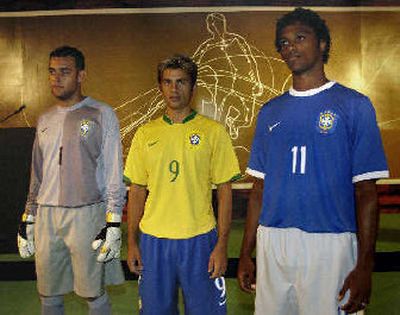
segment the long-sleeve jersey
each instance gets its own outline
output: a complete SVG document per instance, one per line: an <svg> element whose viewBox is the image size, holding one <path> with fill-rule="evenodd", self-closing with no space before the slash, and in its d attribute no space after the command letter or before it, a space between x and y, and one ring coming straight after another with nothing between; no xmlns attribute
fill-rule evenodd
<svg viewBox="0 0 400 315"><path fill-rule="evenodd" d="M33 148L30 186L25 213L35 215L38 205L69 207L77 207L105 201L107 212L120 214L124 205L125 189L122 178L122 160L121 145L118 120L112 108L105 104L86 96L84 100L70 107L65 107L54 106L39 118Z"/></svg>

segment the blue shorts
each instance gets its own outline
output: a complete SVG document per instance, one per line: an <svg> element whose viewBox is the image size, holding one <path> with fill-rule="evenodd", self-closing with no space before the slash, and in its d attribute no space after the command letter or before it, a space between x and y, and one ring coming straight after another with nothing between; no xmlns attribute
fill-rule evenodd
<svg viewBox="0 0 400 315"><path fill-rule="evenodd" d="M159 238L145 234L141 234L140 246L143 265L143 270L139 280L139 293L140 299L139 303L140 315L178 315L178 288L181 287L183 295L186 315L226 315L226 290L224 278L211 279L208 270L209 257L217 241L217 233L215 229L207 233L188 239L171 239Z"/></svg>

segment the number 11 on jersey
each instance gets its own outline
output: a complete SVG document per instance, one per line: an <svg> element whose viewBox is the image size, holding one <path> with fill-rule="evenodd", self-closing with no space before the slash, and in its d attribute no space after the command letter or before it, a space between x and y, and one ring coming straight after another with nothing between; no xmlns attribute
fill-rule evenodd
<svg viewBox="0 0 400 315"><path fill-rule="evenodd" d="M298 156L299 146L293 146L291 150L292 154L292 173L295 174L305 174L306 170L306 146L301 146L300 149L299 164L298 161Z"/></svg>

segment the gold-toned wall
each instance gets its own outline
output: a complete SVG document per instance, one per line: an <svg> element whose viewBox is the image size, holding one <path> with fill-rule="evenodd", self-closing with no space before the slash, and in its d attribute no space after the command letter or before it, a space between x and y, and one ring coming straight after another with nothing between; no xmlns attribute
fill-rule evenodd
<svg viewBox="0 0 400 315"><path fill-rule="evenodd" d="M25 103L27 108L4 123L0 127L16 127L35 126L38 115L54 102L47 86L48 53L55 47L65 44L79 47L86 54L88 76L84 86L84 93L105 101L115 108L121 123L124 147L127 148L137 126L159 115L163 109L162 99L157 89L156 68L158 61L176 52L184 53L194 57L199 64L199 79L194 104L199 111L222 122L229 131L241 161L241 168L245 168L258 110L265 101L279 94L290 86L290 74L276 52L273 45L275 21L284 12L268 10L256 12L227 12L207 18L209 12L113 14L64 15L29 17L0 17L0 118L5 117ZM400 178L400 107L397 102L400 91L400 10L389 8L385 11L375 10L342 11L332 9L321 12L330 27L333 40L331 55L326 71L329 78L356 89L370 97L375 106L391 171L391 177ZM225 42L212 37L213 31L225 32Z"/></svg>

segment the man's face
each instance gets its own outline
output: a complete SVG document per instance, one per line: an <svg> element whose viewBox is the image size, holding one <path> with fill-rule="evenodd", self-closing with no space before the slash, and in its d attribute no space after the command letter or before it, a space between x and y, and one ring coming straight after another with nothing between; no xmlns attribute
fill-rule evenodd
<svg viewBox="0 0 400 315"><path fill-rule="evenodd" d="M190 106L190 102L193 94L193 90L191 86L191 78L184 70L180 69L167 69L163 71L162 78L160 84L160 89L166 102L168 108L172 110L180 110Z"/></svg>
<svg viewBox="0 0 400 315"><path fill-rule="evenodd" d="M323 54L326 44L325 42L321 41L319 42L312 28L308 26L298 23L286 26L282 31L280 35L279 42L281 49L280 54L292 72L297 75L323 68Z"/></svg>
<svg viewBox="0 0 400 315"><path fill-rule="evenodd" d="M75 59L72 57L52 57L49 62L49 81L51 89L52 94L57 98L63 101L69 100L75 96L80 93L80 85L83 78L84 71L80 71L76 68Z"/></svg>

